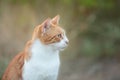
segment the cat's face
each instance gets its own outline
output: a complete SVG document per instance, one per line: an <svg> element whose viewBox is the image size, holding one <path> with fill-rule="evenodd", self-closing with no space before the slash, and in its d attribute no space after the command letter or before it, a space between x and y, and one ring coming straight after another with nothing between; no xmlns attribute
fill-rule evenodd
<svg viewBox="0 0 120 80"><path fill-rule="evenodd" d="M59 16L57 16L52 19L48 19L46 20L40 25L36 28L37 35L37 39L38 37L42 43L46 45L50 46L55 49L58 50L63 50L66 46L67 48L68 42L69 42L67 37L66 36L64 29L61 28L58 24L59 20Z"/></svg>

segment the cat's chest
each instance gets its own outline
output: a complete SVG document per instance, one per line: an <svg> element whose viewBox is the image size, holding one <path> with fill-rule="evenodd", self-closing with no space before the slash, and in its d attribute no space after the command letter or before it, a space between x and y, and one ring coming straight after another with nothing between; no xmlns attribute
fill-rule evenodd
<svg viewBox="0 0 120 80"><path fill-rule="evenodd" d="M50 80L56 80L58 73L60 61L59 63L59 57L58 56L54 56L50 58L51 57L44 57L42 56L37 59L33 58L27 62L28 61L26 61L23 68L23 76L24 80L45 80L43 79ZM49 79L46 79L47 78Z"/></svg>
<svg viewBox="0 0 120 80"><path fill-rule="evenodd" d="M45 57L41 56L37 59L33 58L30 59L32 60L26 61L25 62L24 67L28 69L30 68L31 69L41 70L39 71L44 72L48 71L53 70L58 67L59 67L60 62L59 61L59 57L57 56L53 57L49 58L51 57Z"/></svg>

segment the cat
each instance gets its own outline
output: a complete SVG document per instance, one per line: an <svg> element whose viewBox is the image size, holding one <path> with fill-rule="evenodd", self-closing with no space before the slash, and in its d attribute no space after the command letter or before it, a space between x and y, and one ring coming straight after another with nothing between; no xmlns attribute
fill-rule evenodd
<svg viewBox="0 0 120 80"><path fill-rule="evenodd" d="M27 42L23 51L14 57L10 64L8 66L4 74L3 75L2 80L57 80L57 78L59 70L60 63L59 56L59 52L65 49L68 45L69 41L64 30L64 29L59 26L59 22L60 16L58 15L53 18L54 19L49 18L44 21L41 25L39 25L34 29L33 34L31 40L30 40Z"/></svg>

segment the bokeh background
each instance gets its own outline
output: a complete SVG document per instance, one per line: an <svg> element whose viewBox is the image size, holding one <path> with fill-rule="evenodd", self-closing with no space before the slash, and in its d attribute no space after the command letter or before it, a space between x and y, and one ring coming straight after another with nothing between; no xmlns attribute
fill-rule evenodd
<svg viewBox="0 0 120 80"><path fill-rule="evenodd" d="M58 14L61 16L60 23L61 26L66 30L67 34L68 37L70 41L69 46L67 49L60 54L61 62L61 66L59 74L58 80L120 80L120 0L0 0L0 79L2 75L8 64L13 57L18 53L24 49L24 46L26 42L30 39L31 39L31 35L34 28L36 26L42 23L46 18L50 17L52 18Z"/></svg>

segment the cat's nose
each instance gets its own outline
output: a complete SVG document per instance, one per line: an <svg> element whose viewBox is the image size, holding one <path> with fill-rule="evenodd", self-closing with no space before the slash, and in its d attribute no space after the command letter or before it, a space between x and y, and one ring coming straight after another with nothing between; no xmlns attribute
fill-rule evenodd
<svg viewBox="0 0 120 80"><path fill-rule="evenodd" d="M64 42L67 44L68 46L69 41L68 40Z"/></svg>
<svg viewBox="0 0 120 80"><path fill-rule="evenodd" d="M68 45L69 41L67 37L65 36L64 40L67 45Z"/></svg>

